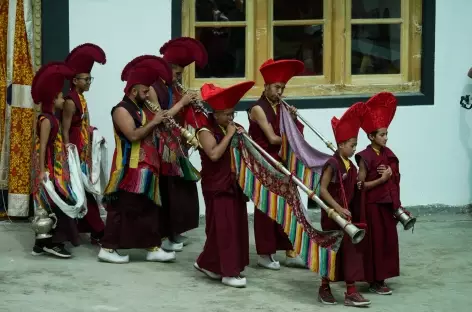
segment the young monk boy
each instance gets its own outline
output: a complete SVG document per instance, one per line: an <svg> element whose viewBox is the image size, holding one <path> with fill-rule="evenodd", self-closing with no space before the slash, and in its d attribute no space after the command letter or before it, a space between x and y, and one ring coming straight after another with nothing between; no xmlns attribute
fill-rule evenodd
<svg viewBox="0 0 472 312"><path fill-rule="evenodd" d="M226 88L220 88L211 84L204 84L201 90L202 98L211 106L214 111L206 120L205 125L200 127L197 134L202 147L200 153L202 164L201 176L203 196L205 201L206 211L206 240L204 249L194 265L196 269L202 272L212 279L221 280L223 284L233 287L246 287L246 278L240 275L249 263L249 244L247 210L246 205L247 199L238 185L231 166L230 142L237 129L233 121L234 115L234 107L249 89L254 85L254 81L248 81Z"/></svg>
<svg viewBox="0 0 472 312"><path fill-rule="evenodd" d="M332 118L331 122L338 149L332 157L328 160L323 169L321 180L320 195L322 200L344 218L350 220L351 218L351 204L356 187L357 179L357 169L349 159L354 155L357 144L357 138L360 127L361 121L365 108L364 103L356 103L347 110L339 121L336 117ZM345 235L336 258L336 281L345 281L347 290L346 289L344 304L347 306L369 306L371 302L363 297L356 289L355 282L363 280L363 269L362 256L356 249L351 241L349 236ZM336 304L336 301L331 292L328 278L323 276L321 285L319 289L319 300L325 304ZM333 220L329 218L326 212L322 209L321 222L322 230L339 230L339 225Z"/></svg>
<svg viewBox="0 0 472 312"><path fill-rule="evenodd" d="M70 193L70 179L65 148L62 138L61 124L55 114L56 110L62 109L64 102L62 91L64 80L73 76L73 71L63 63L55 62L43 66L35 75L32 85L32 97L35 103L41 104L41 112L37 120L37 131L33 185L33 196L37 209L45 209L49 213L54 213L57 218L57 226L52 232L50 238L36 239L32 254L36 256L46 253L62 258L70 258L71 254L64 246L65 241L70 241L74 246L79 244L79 237L75 221L64 213L51 199L42 187L42 182L48 179L53 182L56 192L67 202L72 201L74 196Z"/></svg>
<svg viewBox="0 0 472 312"><path fill-rule="evenodd" d="M385 279L399 276L399 247L398 243L397 222L393 212L401 206L399 195L400 191L400 185L399 160L390 149L386 147L388 128L395 114L397 101L393 94L384 92L373 96L365 105L367 109L361 126L372 143L354 157L359 167L359 181L363 181L363 188L365 192L365 212L367 224L367 246L364 258L365 280L370 283L370 291L382 295L390 295L393 291L385 284Z"/></svg>

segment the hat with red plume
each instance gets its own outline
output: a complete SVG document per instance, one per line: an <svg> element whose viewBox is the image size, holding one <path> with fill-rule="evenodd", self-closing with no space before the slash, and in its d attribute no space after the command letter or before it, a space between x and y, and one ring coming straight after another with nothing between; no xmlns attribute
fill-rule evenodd
<svg viewBox="0 0 472 312"><path fill-rule="evenodd" d="M161 78L169 85L172 81L172 71L168 63L160 57L155 56L151 55L144 55L135 58L126 65L123 70L121 76L121 81L128 81L124 91L128 93L132 86L138 84L142 84L148 86L152 85L155 81ZM152 81L148 82L151 77L154 77ZM143 68L151 70L144 71Z"/></svg>
<svg viewBox="0 0 472 312"><path fill-rule="evenodd" d="M74 48L69 54L65 60L65 62L70 68L74 70L75 74L86 73L90 73L92 69L95 62L102 64L106 64L106 56L104 51L98 46L94 44L90 43L85 43Z"/></svg>
<svg viewBox="0 0 472 312"><path fill-rule="evenodd" d="M195 39L188 37L182 37L173 39L164 44L160 49L160 53L167 62L183 67L187 66L193 62L200 68L204 68L208 61L208 56L207 52L205 48L201 42Z"/></svg>
<svg viewBox="0 0 472 312"><path fill-rule="evenodd" d="M260 71L264 79L265 84L282 83L286 83L294 76L298 75L304 71L304 63L300 61L296 60L282 60L274 61L273 59L269 59L260 66Z"/></svg>
<svg viewBox="0 0 472 312"><path fill-rule="evenodd" d="M334 133L335 139L338 144L346 141L352 138L357 138L362 121L363 118L366 111L366 107L363 102L359 102L352 105L343 115L340 119L333 117L331 121L332 128Z"/></svg>
<svg viewBox="0 0 472 312"><path fill-rule="evenodd" d="M201 93L202 99L208 103L214 111L224 110L234 108L243 96L254 86L255 82L253 81L247 81L240 83L236 84L227 88L222 88L210 83L205 83L201 88Z"/></svg>
<svg viewBox="0 0 472 312"><path fill-rule="evenodd" d="M388 128L395 115L396 110L397 106L397 100L395 96L391 93L387 92L382 92L375 95L368 100L365 104L367 109L361 125L362 129L368 134L382 128Z"/></svg>
<svg viewBox="0 0 472 312"><path fill-rule="evenodd" d="M152 55L144 55L135 58L130 62L126 65L122 72L121 79L123 81L127 81L127 76L133 68L142 67L152 67L156 69L160 78L162 78L165 82L165 83L171 85L173 76L172 73L172 69L166 61L160 57Z"/></svg>
<svg viewBox="0 0 472 312"><path fill-rule="evenodd" d="M31 94L34 102L38 104L41 103L41 110L45 113L51 113L54 105L54 100L56 97L62 90L65 80L74 76L74 71L67 66L64 62L53 62L45 65L40 68L35 75L32 84Z"/></svg>

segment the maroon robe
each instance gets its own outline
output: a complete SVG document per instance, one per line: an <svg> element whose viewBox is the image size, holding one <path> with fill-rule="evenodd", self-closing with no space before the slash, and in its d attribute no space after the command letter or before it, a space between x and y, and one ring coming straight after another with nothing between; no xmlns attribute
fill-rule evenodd
<svg viewBox="0 0 472 312"><path fill-rule="evenodd" d="M358 206L354 206L354 199L356 191L357 175L357 169L350 160L350 167L348 172L341 158L337 152L327 162L323 169L323 175L327 165L333 169L333 176L328 188L329 193L339 205L345 208L344 199L344 195L347 203L347 208L352 214L354 223L358 221L354 217L361 214L356 210ZM362 249L352 243L351 238L345 234L336 258L336 270L335 281L344 281L351 283L364 280L363 261ZM321 209L321 226L323 231L336 230L342 229L337 223L329 217L325 210Z"/></svg>
<svg viewBox="0 0 472 312"><path fill-rule="evenodd" d="M102 248L115 249L145 248L158 247L161 245L161 238L159 228L159 207L145 194L140 194L122 190L118 190L109 200L107 207L107 216L104 236L101 240ZM122 102L115 106L111 112L112 116L114 110L119 107L125 108L133 118L136 127L142 127L142 118L141 113L138 108L129 98L125 96ZM131 144L121 132L115 126L115 132L121 139L116 142L116 144L122 144L122 159L125 166L129 166ZM115 149L111 171L113 173L116 167L116 158L117 150ZM126 179L126 170L123 178Z"/></svg>
<svg viewBox="0 0 472 312"><path fill-rule="evenodd" d="M249 242L247 209L246 204L248 200L238 185L234 174L231 170L231 161L230 148L229 146L218 161L212 161L203 150L199 150L202 162L202 188L206 209L206 240L204 248L197 261L198 265L202 268L225 277L237 277L249 263ZM218 143L224 136L224 132L212 121L213 125L209 127Z"/></svg>
<svg viewBox="0 0 472 312"><path fill-rule="evenodd" d="M285 233L281 225L280 225L258 209L255 209L254 216L254 233L257 253L260 255L270 255L276 253L277 250L292 250L293 247L288 237ZM281 160L279 153L282 145L277 145L271 144L257 122L253 121L249 117L249 130L248 132L252 139L274 158L279 161ZM251 109L255 106L260 106L263 110L276 135L280 137L280 105L277 106L277 115L264 95L262 95L258 101L252 105ZM302 131L300 123L296 123L301 132Z"/></svg>
<svg viewBox="0 0 472 312"><path fill-rule="evenodd" d="M53 212L56 216L58 220L57 223L56 228L52 230L52 237L51 239L54 244L61 244L69 241L74 246L78 246L80 243L79 233L77 228L76 221L65 214L60 208L56 206L52 199L47 195L50 206ZM45 156L46 166L49 172L51 181L54 181L54 142L57 138L60 125L59 120L52 114L43 113L38 116L37 129L37 133L40 137L40 127L41 121L45 118L49 120L51 125L51 128L46 148L46 152ZM60 192L56 192L63 200L67 202L67 199L62 196Z"/></svg>
<svg viewBox="0 0 472 312"><path fill-rule="evenodd" d="M88 233L99 234L104 230L105 226L103 221L101 218L99 208L95 198L92 194L86 191L87 213L84 218L78 221L78 228L81 233ZM80 155L84 147L84 143L81 139L81 134L83 118L83 114L82 107L78 93L74 90L70 90L69 94L66 97L74 102L76 109L74 114L72 117L69 133L69 142L77 146L79 156Z"/></svg>
<svg viewBox="0 0 472 312"><path fill-rule="evenodd" d="M199 203L196 182L186 180L179 176L173 176L163 173L165 164L162 165L159 184L162 203L162 207L160 207L161 221L160 229L162 237L171 237L188 231L197 228L199 224ZM156 92L162 109L168 109L179 100L176 96L170 96L177 92L174 88L170 93L169 89L161 79L152 85ZM179 112L174 118L182 126L183 112Z"/></svg>
<svg viewBox="0 0 472 312"><path fill-rule="evenodd" d="M371 282L378 281L382 281L388 278L399 276L399 249L397 227L396 229L397 221L394 217L394 209L400 208L399 185L400 181L399 164L398 159L390 149L385 147L381 149L380 155L377 155L370 145L366 149L356 154L356 160L358 164L363 161L367 171L366 182L372 181L381 178L377 171L377 167L381 165L391 166L393 175L387 182L369 190L365 191L365 212L367 224L366 246L364 266L366 281Z"/></svg>

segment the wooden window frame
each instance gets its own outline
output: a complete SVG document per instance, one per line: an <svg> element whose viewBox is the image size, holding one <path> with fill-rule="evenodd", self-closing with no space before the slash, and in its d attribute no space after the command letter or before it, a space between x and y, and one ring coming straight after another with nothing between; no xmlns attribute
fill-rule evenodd
<svg viewBox="0 0 472 312"><path fill-rule="evenodd" d="M401 53L402 59L408 59L401 66L401 74L395 75L356 75L353 79L348 75L338 77L345 71L350 72L350 62L335 62L334 66L345 66L345 68L330 68L329 61L324 60L324 76L294 77L294 83L287 85L286 93L290 104L300 109L329 108L341 108L348 107L357 101L365 101L374 93L384 90L392 92L397 95L400 106L429 105L434 105L434 65L435 43L435 18L436 0L402 0L402 16L410 16L403 23L401 36L410 36L409 40L403 39L402 42L409 42L406 46L402 45ZM271 57L271 53L255 53L253 44L246 44L246 78L220 78L198 79L199 83L209 81L225 86L247 79L252 79L256 80L256 86L248 94L248 98L243 99L237 109L242 110L247 109L256 96L260 95L262 90L261 77L258 71L259 66L264 60L258 60L258 55ZM172 39L188 34L191 24L189 8L182 5L189 0L172 0ZM349 16L342 20L335 20L330 23L325 23L324 32L336 32L337 36L341 35L350 38L350 27L346 27L350 21ZM256 38L256 32L268 26L268 20L254 19L253 12L247 9L248 15L245 23L255 23L254 27L246 27L246 38ZM321 92L322 95L312 96L307 92L306 87L302 87L307 79L311 85L325 81L332 81L336 83L327 85L326 92ZM344 0L324 0L325 17L328 10L348 10L349 2L347 7L343 5ZM267 42L258 46L271 46L272 27L267 32L267 36L258 36ZM336 36L324 36L324 49L329 51L334 43L330 42ZM333 55L333 57L342 57L343 61L350 57L350 49L332 49L334 51L342 52L343 56ZM269 4L273 0L264 0L268 7L268 16L270 15ZM188 73L183 82L190 85ZM400 19L391 18L391 22L399 23ZM350 40L344 40L341 44L350 45ZM299 24L299 21L291 21L290 24ZM353 23L365 23L364 19ZM368 23L377 23L379 20L372 20ZM189 69L194 74L193 64ZM421 36L421 40L417 40L414 36ZM338 13L330 16L342 16ZM352 80L356 80L356 84L352 84ZM410 10L417 10L410 14ZM281 24L278 20L274 24ZM253 0L254 3L261 0ZM409 30L408 34L405 29Z"/></svg>

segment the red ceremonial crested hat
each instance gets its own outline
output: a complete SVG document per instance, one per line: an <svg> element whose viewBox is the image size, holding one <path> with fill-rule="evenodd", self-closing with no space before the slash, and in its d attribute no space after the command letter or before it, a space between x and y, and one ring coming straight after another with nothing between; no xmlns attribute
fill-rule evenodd
<svg viewBox="0 0 472 312"><path fill-rule="evenodd" d="M35 75L32 83L31 94L34 102L37 104L41 103L41 110L45 113L51 113L53 109L53 102L58 93L62 91L65 79L69 79L75 75L74 71L67 66L64 62L51 62L41 67Z"/></svg>
<svg viewBox="0 0 472 312"><path fill-rule="evenodd" d="M294 76L298 75L304 71L304 63L300 61L296 60L282 60L274 61L273 59L269 59L261 65L259 69L264 79L265 84L282 83L286 83Z"/></svg>
<svg viewBox="0 0 472 312"><path fill-rule="evenodd" d="M337 144L347 141L352 138L357 138L362 121L364 115L366 111L366 107L363 102L359 102L352 105L343 115L339 120L335 117L331 118L331 123L335 138Z"/></svg>
<svg viewBox="0 0 472 312"><path fill-rule="evenodd" d="M253 81L246 81L241 83L236 84L227 88L222 88L210 83L205 83L201 88L201 93L202 99L208 103L212 108L212 109L216 111L228 109L235 107L242 97L254 86L255 82Z"/></svg>
<svg viewBox="0 0 472 312"><path fill-rule="evenodd" d="M132 69L139 67L150 67L155 68L158 73L158 76L164 80L166 84L172 84L173 77L172 70L170 66L165 60L160 57L152 55L144 55L135 58L130 62L126 65L122 72L121 79L123 81L127 81L127 77Z"/></svg>
<svg viewBox="0 0 472 312"><path fill-rule="evenodd" d="M137 67L132 69L131 69L129 73L127 79L127 84L123 92L128 93L133 86L138 85L143 85L149 87L159 78L159 74L155 68L151 67Z"/></svg>
<svg viewBox="0 0 472 312"><path fill-rule="evenodd" d="M207 64L208 60L208 56L207 52L205 48L201 42L195 39L188 37L183 37L179 38L173 39L163 45L160 49L161 56L163 54L163 59L172 64L177 65L183 67L187 66L193 62L200 68L204 68Z"/></svg>
<svg viewBox="0 0 472 312"><path fill-rule="evenodd" d="M106 64L106 56L104 51L98 46L94 44L89 43L85 43L74 48L69 54L65 60L65 62L70 68L74 70L75 74L86 73L90 73L92 69L95 62L102 64Z"/></svg>
<svg viewBox="0 0 472 312"><path fill-rule="evenodd" d="M363 121L361 125L362 129L368 134L369 134L381 128L388 128L390 124L394 117L396 111L397 105L397 100L395 96L391 93L387 92L382 92L375 95L368 100L365 104L367 108Z"/></svg>
<svg viewBox="0 0 472 312"><path fill-rule="evenodd" d="M126 65L123 70L121 76L121 81L127 81L127 84L124 90L125 93L128 93L132 86L139 84L150 86L160 78L162 78L169 85L172 81L172 71L169 65L166 61L159 57L151 55L144 55L135 58ZM148 78L152 76L154 80L149 83ZM140 69L150 69L146 71ZM139 81L146 82L146 84L141 82ZM139 68L140 70L136 72Z"/></svg>

